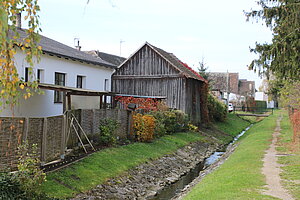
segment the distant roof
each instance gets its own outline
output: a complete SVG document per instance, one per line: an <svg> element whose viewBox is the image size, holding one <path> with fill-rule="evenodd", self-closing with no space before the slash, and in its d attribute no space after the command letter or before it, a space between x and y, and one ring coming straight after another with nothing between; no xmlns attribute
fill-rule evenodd
<svg viewBox="0 0 300 200"><path fill-rule="evenodd" d="M93 51L87 51L86 53L96 56L97 56L103 60L113 64L117 66L118 66L123 63L126 59L126 58L115 55L102 52L100 52L96 50L91 50Z"/></svg>
<svg viewBox="0 0 300 200"><path fill-rule="evenodd" d="M78 49L73 48L61 43L49 38L42 35L40 35L40 40L39 44L42 48L43 53L60 57L73 60L76 61L84 62L90 64L98 65L114 69L118 66L116 65L101 59L97 57L95 57L82 51L76 50ZM26 37L26 33L25 29L23 29L17 28L18 33L20 34L20 38L22 39Z"/></svg>
<svg viewBox="0 0 300 200"><path fill-rule="evenodd" d="M191 78L202 81L207 82L207 80L205 79L198 73L191 68L185 63L184 63L180 60L173 54L165 51L146 42L146 46L147 45L153 49L173 65L180 71L188 78Z"/></svg>

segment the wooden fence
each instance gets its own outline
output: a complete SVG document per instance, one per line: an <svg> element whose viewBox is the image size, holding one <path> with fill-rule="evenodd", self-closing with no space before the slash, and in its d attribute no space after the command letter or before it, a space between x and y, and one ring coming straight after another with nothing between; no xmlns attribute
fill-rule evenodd
<svg viewBox="0 0 300 200"><path fill-rule="evenodd" d="M30 145L37 144L38 150L37 152L40 157L41 163L42 165L49 162L59 159L64 158L66 148L72 148L78 145L78 138L75 134L74 129L69 131L70 113L74 114L79 123L90 138L100 132L98 128L100 119L105 118L112 118L117 120L120 124L119 129L115 132L115 136L120 139L127 139L128 133L129 119L130 115L128 111L115 109L108 110L104 109L98 109L96 110L76 110L69 112L64 115L41 118L34 118L16 117L12 118L8 117L0 117L0 170L8 169L15 169L17 165L17 147L25 141ZM70 132L70 138L66 137L68 132ZM78 124L76 128L78 129Z"/></svg>

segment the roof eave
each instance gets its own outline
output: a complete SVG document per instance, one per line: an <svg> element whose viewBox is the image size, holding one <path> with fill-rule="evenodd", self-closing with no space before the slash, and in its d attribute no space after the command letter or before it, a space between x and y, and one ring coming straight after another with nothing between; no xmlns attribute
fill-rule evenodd
<svg viewBox="0 0 300 200"><path fill-rule="evenodd" d="M45 50L43 50L42 49L43 53L50 55L54 55L58 57L62 57L68 59L70 59L76 61L84 62L88 64L92 64L108 68L115 69L118 67L114 65L108 65L110 64L96 62L87 60L81 59L74 57L68 56L61 54Z"/></svg>

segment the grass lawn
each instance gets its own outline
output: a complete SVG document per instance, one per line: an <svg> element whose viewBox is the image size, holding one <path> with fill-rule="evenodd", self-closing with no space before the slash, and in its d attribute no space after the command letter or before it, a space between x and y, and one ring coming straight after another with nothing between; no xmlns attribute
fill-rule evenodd
<svg viewBox="0 0 300 200"><path fill-rule="evenodd" d="M71 197L78 193L87 191L99 184L103 183L110 178L120 175L127 170L152 159L156 159L166 154L173 153L178 149L192 142L199 141L210 141L206 138L198 133L187 132L189 133L177 133L173 135L168 135L160 138L151 143L135 143L125 146L110 148L97 152L86 158L64 169L51 173L47 174L47 181L42 186L42 190L51 197L64 198ZM249 122L245 121L233 114L229 114L227 122L217 123L216 127L229 134L226 137L222 138L222 134L219 134L220 140L225 139L224 142L228 142L233 139L234 136L238 134L250 124Z"/></svg>
<svg viewBox="0 0 300 200"><path fill-rule="evenodd" d="M283 112L283 116L284 116L283 120L281 122L281 134L278 144L277 142L278 147L277 150L281 154L287 154L290 156L282 156L278 158L280 164L284 165L284 166L280 168L284 171L280 174L282 179L283 179L283 184L286 189L288 189L295 199L300 199L300 149L299 144L296 145L292 142L293 132L287 113L288 112Z"/></svg>
<svg viewBox="0 0 300 200"><path fill-rule="evenodd" d="M43 191L51 197L64 198L72 196L77 193L89 190L90 189L110 178L119 175L123 172L133 167L150 159L155 159L160 157L165 154L171 153L191 142L199 141L205 139L204 137L199 134L189 132L187 133L179 133L172 135L165 136L151 143L136 143L124 146L113 148L108 148L99 152L95 153L81 161L78 162L66 168L56 172L50 173L47 176L47 181L42 186Z"/></svg>
<svg viewBox="0 0 300 200"><path fill-rule="evenodd" d="M269 116L261 123L256 124L239 140L240 144L234 153L230 156L228 160L215 171L204 178L200 184L196 185L184 199L186 200L195 199L207 199L211 200L222 199L242 199L240 200L249 199L277 199L272 197L260 194L260 190L264 189L265 182L264 177L261 172L261 170L263 163L262 159L266 150L271 142L272 134L276 125L276 120L280 113L275 111L274 115Z"/></svg>
<svg viewBox="0 0 300 200"><path fill-rule="evenodd" d="M228 119L224 122L218 122L214 124L217 129L222 131L228 134L233 137L234 137L244 130L247 127L252 123L254 123L257 121L252 121L250 122L239 117L236 114L232 113L228 113L227 118ZM229 142L233 139L230 136L229 141L226 141L226 139L223 139L224 141Z"/></svg>

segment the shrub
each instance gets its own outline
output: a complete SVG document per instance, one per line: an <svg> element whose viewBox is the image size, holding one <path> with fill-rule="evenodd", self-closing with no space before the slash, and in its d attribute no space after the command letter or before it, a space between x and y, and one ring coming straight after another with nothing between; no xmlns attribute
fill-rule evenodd
<svg viewBox="0 0 300 200"><path fill-rule="evenodd" d="M0 173L0 200L4 199L29 200L46 199L50 199L46 195L42 193L40 189L40 185L45 181L46 176L44 172L39 168L40 161L38 157L37 150L37 145L33 144L30 149L29 146L26 142L25 144L19 146L17 152L19 157L18 164L18 171L14 173L6 173L4 172Z"/></svg>
<svg viewBox="0 0 300 200"><path fill-rule="evenodd" d="M188 126L188 130L193 132L197 132L199 130L197 126L194 125L189 123Z"/></svg>
<svg viewBox="0 0 300 200"><path fill-rule="evenodd" d="M154 137L155 125L155 119L152 115L146 114L148 115L143 115L139 113L133 115L133 125L135 137L137 141L144 142L148 142L152 141Z"/></svg>
<svg viewBox="0 0 300 200"><path fill-rule="evenodd" d="M30 146L26 143L24 144L19 146L18 149L19 160L18 163L18 171L16 174L18 180L21 186L21 187L25 192L27 197L29 197L32 199L36 199L36 196L40 195L42 193L40 189L40 185L44 182L46 178L46 174L39 168L40 161L39 157L37 153L37 144L33 144L31 148L28 147Z"/></svg>
<svg viewBox="0 0 300 200"><path fill-rule="evenodd" d="M3 172L1 172L0 175L0 200L13 199L26 199L25 196L25 191L22 189L20 184L16 176L15 175Z"/></svg>
<svg viewBox="0 0 300 200"><path fill-rule="evenodd" d="M213 95L209 94L208 97L208 108L210 121L220 121L222 122L226 120L227 114L227 106L223 103L216 99Z"/></svg>
<svg viewBox="0 0 300 200"><path fill-rule="evenodd" d="M181 111L179 110L169 110L167 111L160 111L152 112L153 115L156 120L156 124L155 131L157 136L161 136L167 134L171 134L177 132L183 131L188 129L187 125L188 123L188 116Z"/></svg>
<svg viewBox="0 0 300 200"><path fill-rule="evenodd" d="M118 127L119 127L119 123L115 120L110 118L105 118L100 120L99 131L100 129L100 144L105 145L112 145L116 144L116 139L113 134Z"/></svg>

